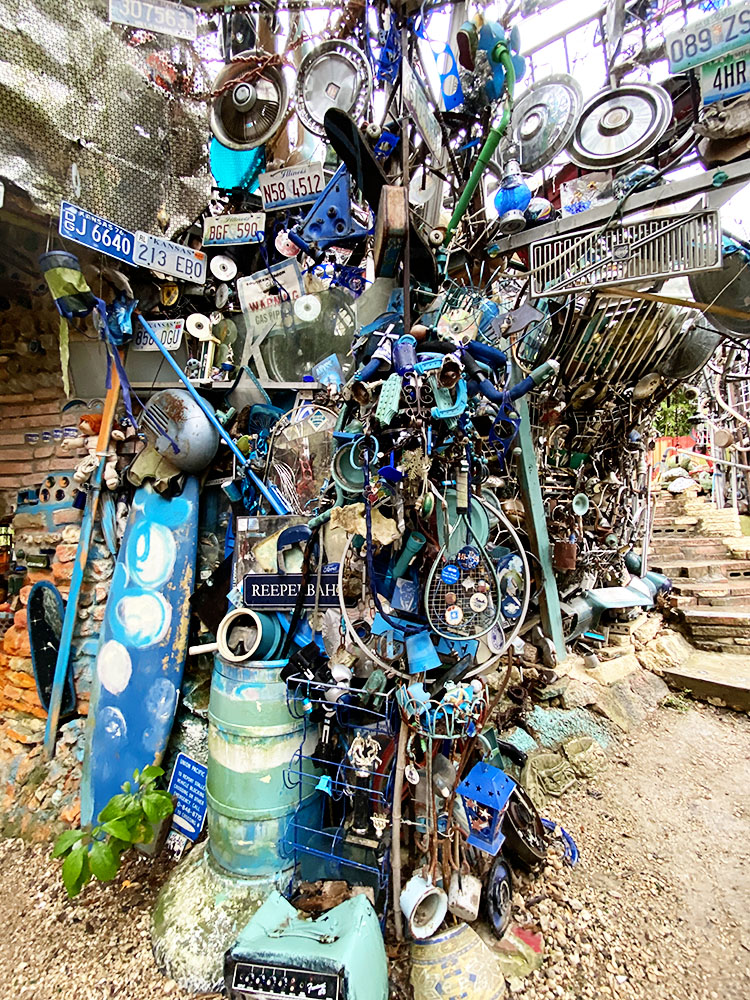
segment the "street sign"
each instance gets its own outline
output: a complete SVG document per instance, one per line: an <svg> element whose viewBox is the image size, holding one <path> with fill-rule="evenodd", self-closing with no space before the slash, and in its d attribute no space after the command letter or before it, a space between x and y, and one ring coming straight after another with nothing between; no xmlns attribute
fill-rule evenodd
<svg viewBox="0 0 750 1000"><path fill-rule="evenodd" d="M241 213L243 214L225 215L214 218L207 218L204 223L203 246L219 246L243 244L262 241L264 239L265 213Z"/></svg>
<svg viewBox="0 0 750 1000"><path fill-rule="evenodd" d="M717 60L700 66L700 81L703 105L708 105L720 100L725 100L750 91L750 49L732 53Z"/></svg>
<svg viewBox="0 0 750 1000"><path fill-rule="evenodd" d="M131 27L140 28L159 34L163 34L178 38L194 41L197 36L197 23L195 10L185 6L163 0L109 0L109 21Z"/></svg>
<svg viewBox="0 0 750 1000"><path fill-rule="evenodd" d="M195 284L204 284L206 280L206 255L181 244L137 230L135 234L135 246L133 256L133 263Z"/></svg>
<svg viewBox="0 0 750 1000"><path fill-rule="evenodd" d="M688 24L676 31L666 35L665 42L670 74L674 74L695 67L746 46L750 43L750 0L744 1L716 11L708 17L696 22Z"/></svg>
<svg viewBox="0 0 750 1000"><path fill-rule="evenodd" d="M314 202L325 186L323 168L320 163L312 163L289 167L274 171L261 173L258 178L260 192L265 210L282 208Z"/></svg>
<svg viewBox="0 0 750 1000"><path fill-rule="evenodd" d="M302 574L292 573L280 574L253 573L244 575L243 588L244 605L257 609L287 609L295 606L302 583ZM320 608L339 608L338 572L322 571L319 587L315 577L307 582L303 606L312 608L317 601Z"/></svg>
<svg viewBox="0 0 750 1000"><path fill-rule="evenodd" d="M206 790L207 767L191 758L182 752L179 752L170 778L168 792L178 798L172 818L172 826L192 841L196 841L201 832L207 811Z"/></svg>
<svg viewBox="0 0 750 1000"><path fill-rule="evenodd" d="M176 351L181 346L185 322L183 318L176 319L151 320L149 324L154 332L159 338L163 346L170 351ZM159 351L157 346L139 323L133 334L132 346L135 351Z"/></svg>
<svg viewBox="0 0 750 1000"><path fill-rule="evenodd" d="M133 263L134 234L105 219L63 200L60 210L59 233L63 237L127 263Z"/></svg>

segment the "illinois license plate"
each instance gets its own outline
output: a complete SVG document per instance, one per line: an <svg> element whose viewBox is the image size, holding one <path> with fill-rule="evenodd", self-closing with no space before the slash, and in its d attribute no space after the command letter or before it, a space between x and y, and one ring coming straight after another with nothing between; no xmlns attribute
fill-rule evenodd
<svg viewBox="0 0 750 1000"><path fill-rule="evenodd" d="M264 210L275 209L314 202L325 186L325 182L322 165L316 163L284 168L280 170L260 174L258 179Z"/></svg>
<svg viewBox="0 0 750 1000"><path fill-rule="evenodd" d="M133 263L195 284L204 284L206 279L206 255L178 243L137 230L135 237L135 246L133 256Z"/></svg>
<svg viewBox="0 0 750 1000"><path fill-rule="evenodd" d="M184 319L151 320L149 324L165 348L170 351L176 351L181 345L184 329ZM132 346L135 351L157 351L158 347L142 326L138 324L133 337Z"/></svg>
<svg viewBox="0 0 750 1000"><path fill-rule="evenodd" d="M128 263L133 263L134 234L103 218L86 211L63 200L60 211L59 230L60 236Z"/></svg>
<svg viewBox="0 0 750 1000"><path fill-rule="evenodd" d="M265 213L242 213L244 214L226 215L215 218L207 218L204 223L203 246L218 246L242 244L261 241L264 237L265 219Z"/></svg>

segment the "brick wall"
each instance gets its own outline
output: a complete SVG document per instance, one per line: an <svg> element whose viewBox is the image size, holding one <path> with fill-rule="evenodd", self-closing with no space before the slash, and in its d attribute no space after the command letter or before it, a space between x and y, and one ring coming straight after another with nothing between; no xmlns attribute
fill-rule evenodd
<svg viewBox="0 0 750 1000"><path fill-rule="evenodd" d="M50 567L28 571L21 594L13 601L14 621L0 643L0 758L7 797L13 797L18 766L19 756L41 741L46 717L36 694L27 633L25 604L31 584L43 578L54 582L66 599L78 541L81 513L67 501L51 511L27 504L14 515L17 491L24 487L39 488L49 472L71 471L85 452L71 453L63 444L64 427L76 428L81 414L92 409L87 405L62 413L67 400L63 392L59 351L59 316L36 263L45 250L47 228L30 220L28 229L6 222L0 212L0 520L13 525L16 547L24 552L23 565L31 554L50 553ZM101 538L95 533L85 577L73 647L74 674L80 713L86 713L92 672L107 591L106 583L115 565ZM71 340L81 339L85 334L71 330ZM50 800L55 788L48 788Z"/></svg>

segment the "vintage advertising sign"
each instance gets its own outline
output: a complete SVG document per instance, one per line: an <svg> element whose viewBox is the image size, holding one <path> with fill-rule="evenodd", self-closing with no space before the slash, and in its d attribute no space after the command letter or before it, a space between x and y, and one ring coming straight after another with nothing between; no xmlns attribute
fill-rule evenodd
<svg viewBox="0 0 750 1000"><path fill-rule="evenodd" d="M203 246L220 246L244 244L262 241L264 237L265 221L265 213L243 213L232 215L224 215L214 218L207 218L204 223Z"/></svg>
<svg viewBox="0 0 750 1000"><path fill-rule="evenodd" d="M287 263L283 262L249 276L238 279L237 288L239 303L246 321L248 333L256 340L280 324L282 295L293 301L303 295L303 282L302 273L295 259Z"/></svg>
<svg viewBox="0 0 750 1000"><path fill-rule="evenodd" d="M666 50L670 73L674 74L695 67L746 46L750 43L750 0L743 0L743 2L721 8L702 20L688 24L676 31L666 35L665 40Z"/></svg>
<svg viewBox="0 0 750 1000"><path fill-rule="evenodd" d="M243 599L245 605L254 609L289 609L295 606L302 582L302 574L274 574L263 573L245 575L243 583ZM339 608L338 579L338 572L322 572L319 591L317 581L317 573L312 574L305 588L304 607L314 607L317 591L319 608Z"/></svg>
<svg viewBox="0 0 750 1000"><path fill-rule="evenodd" d="M132 27L145 29L158 34L164 34L194 42L197 36L197 25L196 12L191 8L164 0L109 0L109 20L113 23L117 23Z"/></svg>
<svg viewBox="0 0 750 1000"><path fill-rule="evenodd" d="M417 128L422 136L434 157L439 158L441 154L443 143L440 126L432 110L426 94L408 62L404 61L403 66L403 84L405 88L405 102L415 121Z"/></svg>
<svg viewBox="0 0 750 1000"><path fill-rule="evenodd" d="M723 100L735 97L750 91L750 49L746 49L727 55L718 60L702 65L699 70L702 99L704 106Z"/></svg>

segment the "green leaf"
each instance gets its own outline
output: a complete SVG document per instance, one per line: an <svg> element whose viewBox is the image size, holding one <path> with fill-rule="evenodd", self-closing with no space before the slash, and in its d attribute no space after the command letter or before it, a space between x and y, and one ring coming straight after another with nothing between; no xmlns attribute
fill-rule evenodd
<svg viewBox="0 0 750 1000"><path fill-rule="evenodd" d="M141 770L140 778L140 782L143 786L144 783L150 783L154 781L165 774L164 770L160 767L153 765L148 765Z"/></svg>
<svg viewBox="0 0 750 1000"><path fill-rule="evenodd" d="M127 781L121 786L124 792L129 794L132 790L131 782Z"/></svg>
<svg viewBox="0 0 750 1000"><path fill-rule="evenodd" d="M140 773L138 769L135 769L133 773L133 781L137 784L139 783L140 779Z"/></svg>
<svg viewBox="0 0 750 1000"><path fill-rule="evenodd" d="M137 803L133 795L120 793L112 797L99 814L97 818L100 823L115 819L122 818L138 808Z"/></svg>
<svg viewBox="0 0 750 1000"><path fill-rule="evenodd" d="M88 860L88 851L80 844L76 849L72 850L65 860L62 867L62 876L69 898L73 898L79 892L90 876Z"/></svg>
<svg viewBox="0 0 750 1000"><path fill-rule="evenodd" d="M122 840L128 843L133 843L133 827L122 818L118 818L106 822L102 824L103 829L109 834L119 840Z"/></svg>
<svg viewBox="0 0 750 1000"><path fill-rule="evenodd" d="M55 843L52 857L57 858L69 852L73 847L77 843L86 835L82 830L67 830L60 834Z"/></svg>
<svg viewBox="0 0 750 1000"><path fill-rule="evenodd" d="M104 882L111 881L115 876L119 868L119 857L115 852L110 844L106 842L97 842L92 845L89 857L89 861L91 872L99 881Z"/></svg>
<svg viewBox="0 0 750 1000"><path fill-rule="evenodd" d="M152 824L156 824L168 816L172 814L174 808L172 799L169 793L161 791L152 791L144 795L142 802L143 810L147 818Z"/></svg>

